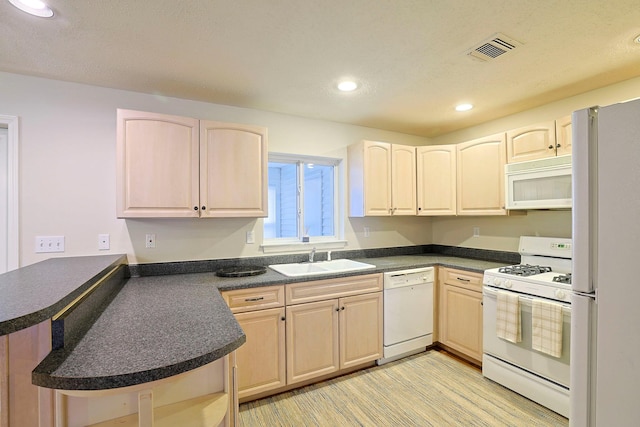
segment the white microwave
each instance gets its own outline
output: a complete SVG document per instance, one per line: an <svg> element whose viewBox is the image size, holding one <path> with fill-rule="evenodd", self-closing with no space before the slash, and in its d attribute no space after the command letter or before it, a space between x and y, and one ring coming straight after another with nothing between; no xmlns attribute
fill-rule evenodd
<svg viewBox="0 0 640 427"><path fill-rule="evenodd" d="M572 174L571 155L566 155L536 160L507 164L505 168L505 208L511 210L522 209L570 209L572 205Z"/></svg>

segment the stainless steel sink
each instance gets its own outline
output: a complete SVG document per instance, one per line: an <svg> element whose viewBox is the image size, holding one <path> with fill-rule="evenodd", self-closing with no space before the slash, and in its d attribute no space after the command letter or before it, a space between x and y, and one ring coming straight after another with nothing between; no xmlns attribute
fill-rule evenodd
<svg viewBox="0 0 640 427"><path fill-rule="evenodd" d="M347 259L338 259L336 260L315 262L313 263L296 263L269 265L270 268L288 277L295 277L338 273L373 269L377 266Z"/></svg>

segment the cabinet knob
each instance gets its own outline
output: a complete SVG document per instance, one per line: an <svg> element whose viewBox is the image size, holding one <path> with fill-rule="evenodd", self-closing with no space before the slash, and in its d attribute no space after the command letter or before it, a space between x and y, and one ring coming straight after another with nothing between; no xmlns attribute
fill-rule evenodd
<svg viewBox="0 0 640 427"><path fill-rule="evenodd" d="M421 209L421 207L418 207L419 212Z"/></svg>
<svg viewBox="0 0 640 427"><path fill-rule="evenodd" d="M198 206L194 206L194 210L197 211L198 211L199 207L198 209Z"/></svg>
<svg viewBox="0 0 640 427"><path fill-rule="evenodd" d="M341 309L341 310L345 310L345 309L344 305Z"/></svg>
<svg viewBox="0 0 640 427"><path fill-rule="evenodd" d="M556 143L556 148L560 148L561 146L562 145L558 143L557 145Z"/></svg>
<svg viewBox="0 0 640 427"><path fill-rule="evenodd" d="M337 307L335 311L337 312L341 311L340 310L339 306L338 309Z"/></svg>
<svg viewBox="0 0 640 427"><path fill-rule="evenodd" d="M553 149L554 148L553 145L549 145L548 147L549 149Z"/></svg>
<svg viewBox="0 0 640 427"><path fill-rule="evenodd" d="M286 319L283 315L281 318L282 321L285 321Z"/></svg>
<svg viewBox="0 0 640 427"><path fill-rule="evenodd" d="M203 205L201 208L202 211L206 211L206 206Z"/></svg>

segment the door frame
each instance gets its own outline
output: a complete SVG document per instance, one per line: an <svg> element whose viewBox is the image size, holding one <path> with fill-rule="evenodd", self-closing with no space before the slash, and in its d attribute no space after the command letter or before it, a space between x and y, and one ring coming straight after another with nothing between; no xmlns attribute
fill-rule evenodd
<svg viewBox="0 0 640 427"><path fill-rule="evenodd" d="M8 173L7 188L8 192L7 231L8 242L7 253L7 267L8 271L19 268L19 200L18 196L19 188L18 180L19 176L19 121L18 116L0 115L0 125L6 126L8 131Z"/></svg>

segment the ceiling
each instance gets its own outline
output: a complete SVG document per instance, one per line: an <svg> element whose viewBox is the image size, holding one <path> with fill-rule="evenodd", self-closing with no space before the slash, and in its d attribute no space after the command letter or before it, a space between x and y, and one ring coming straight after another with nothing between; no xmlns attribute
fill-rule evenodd
<svg viewBox="0 0 640 427"><path fill-rule="evenodd" d="M640 75L640 45L632 41L640 32L640 10L637 0L532 0L392 0L188 0L47 0L56 14L51 19L37 18L24 14L5 0L0 0L0 71L263 110L372 127L428 137L437 136ZM507 53L485 62L466 53L499 32L523 44ZM347 76L361 85L354 93L340 93L335 84ZM454 106L464 101L476 105L471 112L455 113Z"/></svg>

